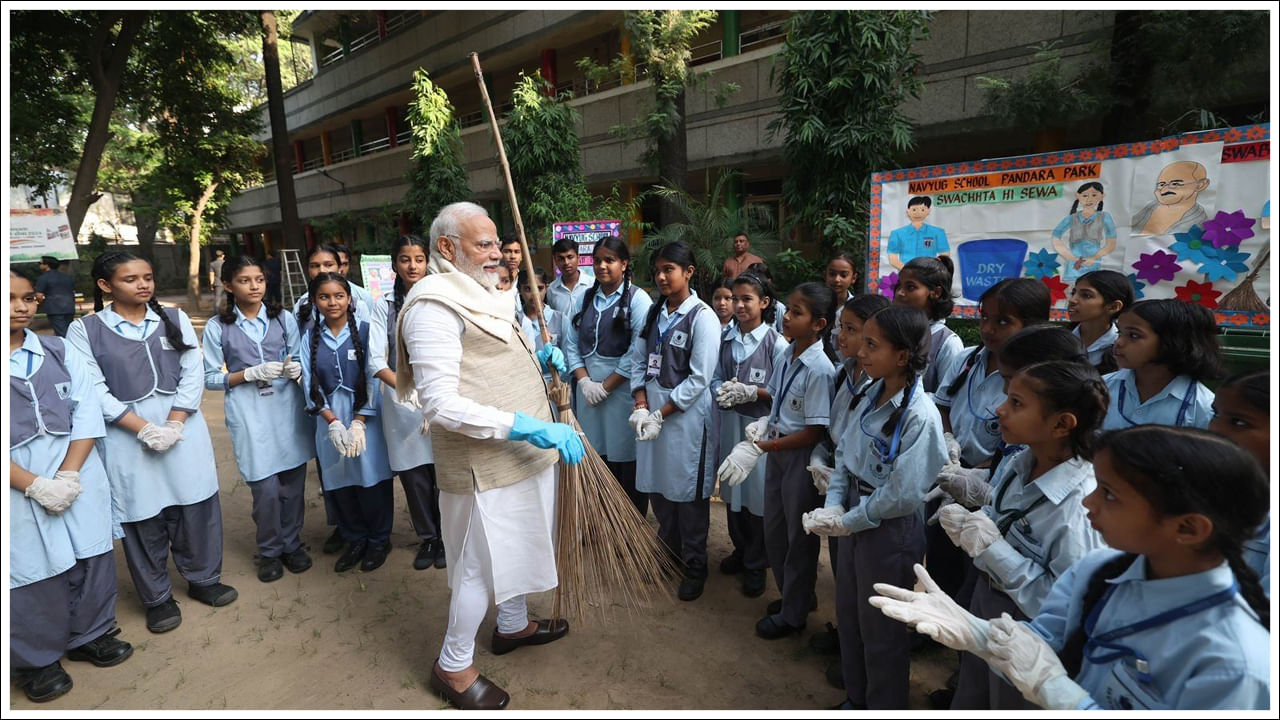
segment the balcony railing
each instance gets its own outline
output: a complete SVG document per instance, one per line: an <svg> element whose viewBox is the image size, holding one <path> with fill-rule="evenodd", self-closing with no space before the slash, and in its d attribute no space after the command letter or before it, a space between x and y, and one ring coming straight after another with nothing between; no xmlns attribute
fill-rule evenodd
<svg viewBox="0 0 1280 720"><path fill-rule="evenodd" d="M304 160L302 164L302 170L303 172L323 166L323 157L312 157Z"/></svg>
<svg viewBox="0 0 1280 720"><path fill-rule="evenodd" d="M377 44L394 34L407 27L421 17L420 11L412 10L407 10L389 14L386 23L386 38L380 37L377 27L351 40L346 48L340 47L321 57L319 63L322 68L332 64L366 47Z"/></svg>
<svg viewBox="0 0 1280 720"><path fill-rule="evenodd" d="M341 162L351 159L356 158L356 153L354 148L345 148L331 153L331 162L335 164Z"/></svg>

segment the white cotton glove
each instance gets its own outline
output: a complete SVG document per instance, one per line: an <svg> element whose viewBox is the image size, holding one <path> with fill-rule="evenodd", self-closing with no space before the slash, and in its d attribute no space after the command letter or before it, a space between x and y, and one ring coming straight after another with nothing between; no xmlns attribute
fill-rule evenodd
<svg viewBox="0 0 1280 720"><path fill-rule="evenodd" d="M737 405L757 401L759 390L758 386L741 383L735 378L721 384L716 392L718 405L722 408L727 409Z"/></svg>
<svg viewBox="0 0 1280 720"><path fill-rule="evenodd" d="M984 660L988 658L988 622L967 612L939 588L923 566L917 563L913 567L919 583L926 589L922 593L883 583L874 583L873 588L879 595L870 597L868 602L888 617L904 623L949 648L973 653Z"/></svg>
<svg viewBox="0 0 1280 720"><path fill-rule="evenodd" d="M956 466L944 466L937 477L937 487L947 494L954 501L970 508L978 508L990 503L991 486L988 480L991 471L986 468L965 468Z"/></svg>
<svg viewBox="0 0 1280 720"><path fill-rule="evenodd" d="M955 465L959 466L961 456L962 448L952 433L944 433L944 441L947 449L948 459L946 466Z"/></svg>
<svg viewBox="0 0 1280 720"><path fill-rule="evenodd" d="M990 621L988 642L990 655L987 659L991 667L1003 674L1022 694L1029 701L1047 709L1062 710L1074 710L1089 693L1069 678L1066 671L1054 650L1045 640L1026 625L1003 613L1001 617Z"/></svg>
<svg viewBox="0 0 1280 720"><path fill-rule="evenodd" d="M362 454L366 448L365 422L357 418L353 420L348 430L348 447L345 456L349 458L355 458Z"/></svg>
<svg viewBox="0 0 1280 720"><path fill-rule="evenodd" d="M349 457L351 441L351 435L347 428L343 425L341 421L335 421L328 424L328 436L330 441L341 456Z"/></svg>
<svg viewBox="0 0 1280 720"><path fill-rule="evenodd" d="M578 386L582 391L584 397L590 406L594 407L604 401L609 396L609 391L605 389L603 383L596 382L588 378L578 382Z"/></svg>
<svg viewBox="0 0 1280 720"><path fill-rule="evenodd" d="M78 472L75 479L70 479L65 477L59 478L60 473L56 473L54 478L37 476L24 492L25 496L34 500L38 503L48 512L52 514L59 514L68 509L81 491L81 486L78 480Z"/></svg>
<svg viewBox="0 0 1280 720"><path fill-rule="evenodd" d="M641 426L643 422L649 415L649 410L642 408L636 408L628 418L628 422L635 432L637 440L640 440L641 430Z"/></svg>
<svg viewBox="0 0 1280 720"><path fill-rule="evenodd" d="M738 443L720 465L717 471L717 477L719 481L731 487L739 485L751 474L760 457L764 452L753 442L744 440Z"/></svg>
<svg viewBox="0 0 1280 720"><path fill-rule="evenodd" d="M801 515L802 527L807 534L813 534L823 536L845 536L853 534L842 524L843 513L839 507L823 507Z"/></svg>
<svg viewBox="0 0 1280 720"><path fill-rule="evenodd" d="M747 426L744 431L745 439L754 443L763 438L766 432L768 421L768 416L763 416Z"/></svg>
<svg viewBox="0 0 1280 720"><path fill-rule="evenodd" d="M637 441L650 441L656 439L661 431L663 420L663 416L661 410L656 410L647 415L641 422L637 430Z"/></svg>
<svg viewBox="0 0 1280 720"><path fill-rule="evenodd" d="M300 362L293 360L291 356L286 356L282 364L282 375L291 380L295 380L301 377L302 370L302 366Z"/></svg>
<svg viewBox="0 0 1280 720"><path fill-rule="evenodd" d="M825 495L828 491L831 475L834 469L821 462L816 461L805 467L810 473L815 487L820 494Z"/></svg>
<svg viewBox="0 0 1280 720"><path fill-rule="evenodd" d="M994 543L1002 537L996 525L982 510L970 511L957 504L944 505L939 511L939 522L954 544L963 550L972 558L980 556Z"/></svg>
<svg viewBox="0 0 1280 720"><path fill-rule="evenodd" d="M182 439L181 431L166 424L161 426L148 422L137 434L137 438L150 449L156 452L164 452L171 448L173 444Z"/></svg>
<svg viewBox="0 0 1280 720"><path fill-rule="evenodd" d="M243 375L245 382L271 381L281 376L283 372L284 362L272 361L244 368Z"/></svg>

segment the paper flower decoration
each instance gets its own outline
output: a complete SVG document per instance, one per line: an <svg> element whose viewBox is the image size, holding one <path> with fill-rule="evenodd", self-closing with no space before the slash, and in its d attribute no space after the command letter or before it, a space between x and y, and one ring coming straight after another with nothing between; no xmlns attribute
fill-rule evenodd
<svg viewBox="0 0 1280 720"><path fill-rule="evenodd" d="M1217 300L1221 293L1213 288L1211 283L1202 283L1194 281L1189 281L1184 285L1175 289L1176 295L1179 300L1196 303L1210 309L1217 309Z"/></svg>
<svg viewBox="0 0 1280 720"><path fill-rule="evenodd" d="M1057 275L1059 266L1058 255L1046 249L1043 249L1029 254L1025 262L1025 266L1028 277L1043 279L1047 277Z"/></svg>
<svg viewBox="0 0 1280 720"><path fill-rule="evenodd" d="M878 290L881 295L888 297L892 299L894 296L899 277L897 272L891 272L880 279L878 283Z"/></svg>
<svg viewBox="0 0 1280 720"><path fill-rule="evenodd" d="M1051 305L1066 299L1068 286L1061 278L1056 276L1041 277L1040 280L1045 284L1049 291L1051 296Z"/></svg>
<svg viewBox="0 0 1280 720"><path fill-rule="evenodd" d="M1180 268L1177 255L1159 250L1152 253L1142 253L1139 260L1133 263L1132 267L1137 271L1137 277L1153 285L1160 282L1173 280Z"/></svg>
<svg viewBox="0 0 1280 720"><path fill-rule="evenodd" d="M1254 219L1246 217L1243 210L1237 210L1231 213L1218 211L1214 218L1203 223L1203 239L1220 248L1229 245L1239 246L1242 241L1255 236L1252 226L1256 223Z"/></svg>
<svg viewBox="0 0 1280 720"><path fill-rule="evenodd" d="M1188 232L1174 233L1175 241L1169 249L1176 251L1179 261L1189 261L1197 263L1204 263L1208 261L1206 256L1205 249L1212 250L1212 245L1204 239L1204 229L1199 226L1193 226Z"/></svg>
<svg viewBox="0 0 1280 720"><path fill-rule="evenodd" d="M1144 295L1143 291L1146 286L1146 284L1140 281L1135 273L1131 273L1127 275L1133 289L1135 299L1142 299Z"/></svg>
<svg viewBox="0 0 1280 720"><path fill-rule="evenodd" d="M1219 248L1206 248L1203 254L1205 259L1199 268L1199 272L1204 273L1208 282L1212 283L1225 280L1234 280L1237 275L1249 271L1245 260L1249 257L1249 253L1239 251L1237 246L1226 246Z"/></svg>

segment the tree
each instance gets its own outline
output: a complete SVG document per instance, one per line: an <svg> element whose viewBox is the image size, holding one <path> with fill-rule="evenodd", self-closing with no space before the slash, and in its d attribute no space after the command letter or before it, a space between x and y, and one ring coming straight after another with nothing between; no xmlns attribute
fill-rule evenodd
<svg viewBox="0 0 1280 720"><path fill-rule="evenodd" d="M512 108L501 131L519 206L532 246L550 239L554 222L588 219L592 209L592 197L588 191L582 169L577 128L578 115L567 103L568 95L551 97L546 92L554 89L537 73L531 76L521 75L513 91Z"/></svg>
<svg viewBox="0 0 1280 720"><path fill-rule="evenodd" d="M426 70L420 68L414 72L413 89L414 98L409 107L408 120L412 131L413 145L411 153L412 166L408 174L410 186L404 200L405 210L417 218L422 225L428 224L440 209L450 203L468 199L471 193L465 168L462 162L462 147L459 124L456 113L445 92L431 81Z"/></svg>
<svg viewBox="0 0 1280 720"><path fill-rule="evenodd" d="M821 230L825 246L850 250L858 260L865 258L871 172L892 168L898 156L913 147L912 123L900 108L906 99L918 97L924 85L917 74L918 56L911 50L914 42L927 34L928 12L915 11L803 11L788 19L786 39L772 78L779 90L779 117L768 126L771 133L783 135L783 157L790 169L783 181L783 198L791 213L791 227L802 224Z"/></svg>
<svg viewBox="0 0 1280 720"><path fill-rule="evenodd" d="M277 44L277 26L274 11L265 10L260 13L262 33L262 57L268 101L276 184L281 214L284 245L302 247L302 236L292 172L290 166L291 152L285 113Z"/></svg>

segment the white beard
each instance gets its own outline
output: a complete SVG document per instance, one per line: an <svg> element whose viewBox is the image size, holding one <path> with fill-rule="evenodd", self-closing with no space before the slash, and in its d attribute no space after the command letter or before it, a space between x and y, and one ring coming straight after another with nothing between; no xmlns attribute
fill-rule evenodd
<svg viewBox="0 0 1280 720"><path fill-rule="evenodd" d="M464 253L457 251L453 263L456 269L474 280L488 292L492 293L496 290L497 278L496 273L489 273L485 271L483 265L472 263Z"/></svg>

